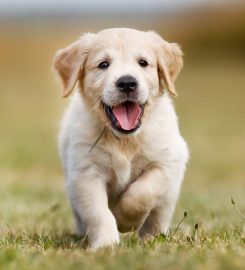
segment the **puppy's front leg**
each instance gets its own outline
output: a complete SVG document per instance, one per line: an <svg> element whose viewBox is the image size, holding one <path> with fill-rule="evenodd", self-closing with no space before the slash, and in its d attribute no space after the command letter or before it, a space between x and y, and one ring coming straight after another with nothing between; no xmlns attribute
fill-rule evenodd
<svg viewBox="0 0 245 270"><path fill-rule="evenodd" d="M154 166L147 170L141 175L139 179L130 185L127 190L123 193L121 198L113 210L112 210L116 218L119 230L119 231L124 232L129 231L133 229L137 229L144 221L152 209L156 206L160 199L162 195L164 186L163 188L162 180L163 176L162 169L156 166Z"/></svg>
<svg viewBox="0 0 245 270"><path fill-rule="evenodd" d="M119 202L113 210L113 212L117 220L119 231L124 232L141 228L140 235L157 233L161 232L166 233L173 213L174 208L178 195L182 177L183 170L179 171L174 167L163 168L156 166L154 166L144 172L139 179L129 186L127 190L122 196ZM158 214L157 208L161 210L161 218ZM154 218L156 211L157 213L157 218Z"/></svg>
<svg viewBox="0 0 245 270"><path fill-rule="evenodd" d="M73 180L68 183L68 189L71 201L72 206L78 217L83 225L86 229L86 233L88 237L89 243L92 249L96 249L102 247L111 245L119 242L119 234L117 229L116 220L111 212L108 207L108 201L106 187L106 181L100 176L91 169L91 173L79 173L75 176L73 176Z"/></svg>

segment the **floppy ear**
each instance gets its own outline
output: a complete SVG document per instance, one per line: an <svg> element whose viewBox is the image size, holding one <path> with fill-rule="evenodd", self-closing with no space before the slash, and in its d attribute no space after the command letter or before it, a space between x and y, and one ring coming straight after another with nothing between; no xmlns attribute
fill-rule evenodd
<svg viewBox="0 0 245 270"><path fill-rule="evenodd" d="M89 47L93 34L88 33L84 35L78 40L67 47L63 49L58 50L55 55L53 61L53 69L57 72L58 76L61 80L63 87L63 97L67 97L72 91L75 86L78 79L82 74L84 64L87 58Z"/></svg>
<svg viewBox="0 0 245 270"><path fill-rule="evenodd" d="M177 93L175 89L174 82L178 75L183 65L183 57L182 59L183 54L178 44L174 43L169 43L163 40L160 36L153 32L149 32L155 40L156 41L155 46L156 53L157 57L158 72L159 76L160 91L163 91L165 86L169 92L174 96L177 96Z"/></svg>

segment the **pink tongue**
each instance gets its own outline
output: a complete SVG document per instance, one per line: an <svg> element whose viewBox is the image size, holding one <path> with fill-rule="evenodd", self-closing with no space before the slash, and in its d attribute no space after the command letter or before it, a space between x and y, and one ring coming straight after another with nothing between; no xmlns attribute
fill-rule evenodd
<svg viewBox="0 0 245 270"><path fill-rule="evenodd" d="M136 104L132 102L127 102L123 104L121 104L116 106L112 109L114 114L116 118L120 124L121 128L125 130L129 130L133 129L137 126L141 113L141 107Z"/></svg>

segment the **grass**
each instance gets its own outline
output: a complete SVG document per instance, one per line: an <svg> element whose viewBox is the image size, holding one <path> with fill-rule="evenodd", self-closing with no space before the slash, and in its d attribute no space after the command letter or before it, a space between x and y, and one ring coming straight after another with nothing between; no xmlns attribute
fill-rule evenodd
<svg viewBox="0 0 245 270"><path fill-rule="evenodd" d="M50 73L50 66L52 55L57 48L67 44L71 40L62 40L57 35L44 37L36 34L31 36L1 36L0 49L1 56L0 71L1 96L0 103L0 220L0 269L170 269L223 269L245 269L245 220L238 214L231 201L231 196L240 212L245 215L244 170L245 150L244 102L245 98L244 55L237 52L220 53L216 52L200 53L186 50L185 67L177 83L179 98L175 101L180 120L181 130L190 147L191 158L171 228L172 235L158 237L143 243L133 234L122 235L122 241L118 247L101 250L95 253L85 250L83 241L73 235L73 222L65 191L62 172L59 163L56 146L56 137L60 116L67 102L60 99L60 93ZM189 213L174 235L176 227L183 217L185 210Z"/></svg>

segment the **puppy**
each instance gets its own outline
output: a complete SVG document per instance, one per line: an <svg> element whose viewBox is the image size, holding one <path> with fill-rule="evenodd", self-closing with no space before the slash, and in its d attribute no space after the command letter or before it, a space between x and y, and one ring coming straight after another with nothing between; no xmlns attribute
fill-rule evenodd
<svg viewBox="0 0 245 270"><path fill-rule="evenodd" d="M71 101L62 121L59 137L60 154L64 169L68 194L75 220L77 233L88 237L90 247L94 249L119 243L119 232L125 232L137 230L141 237L167 232L179 193L188 157L188 150L186 144L179 131L177 118L169 95L176 96L174 81L182 68L182 53L178 45L164 41L160 36L153 32L143 32L132 29L120 28L104 30L96 34L88 33L64 49L58 50L54 58L53 66L62 82L64 98L69 96L77 83L78 88Z"/></svg>

